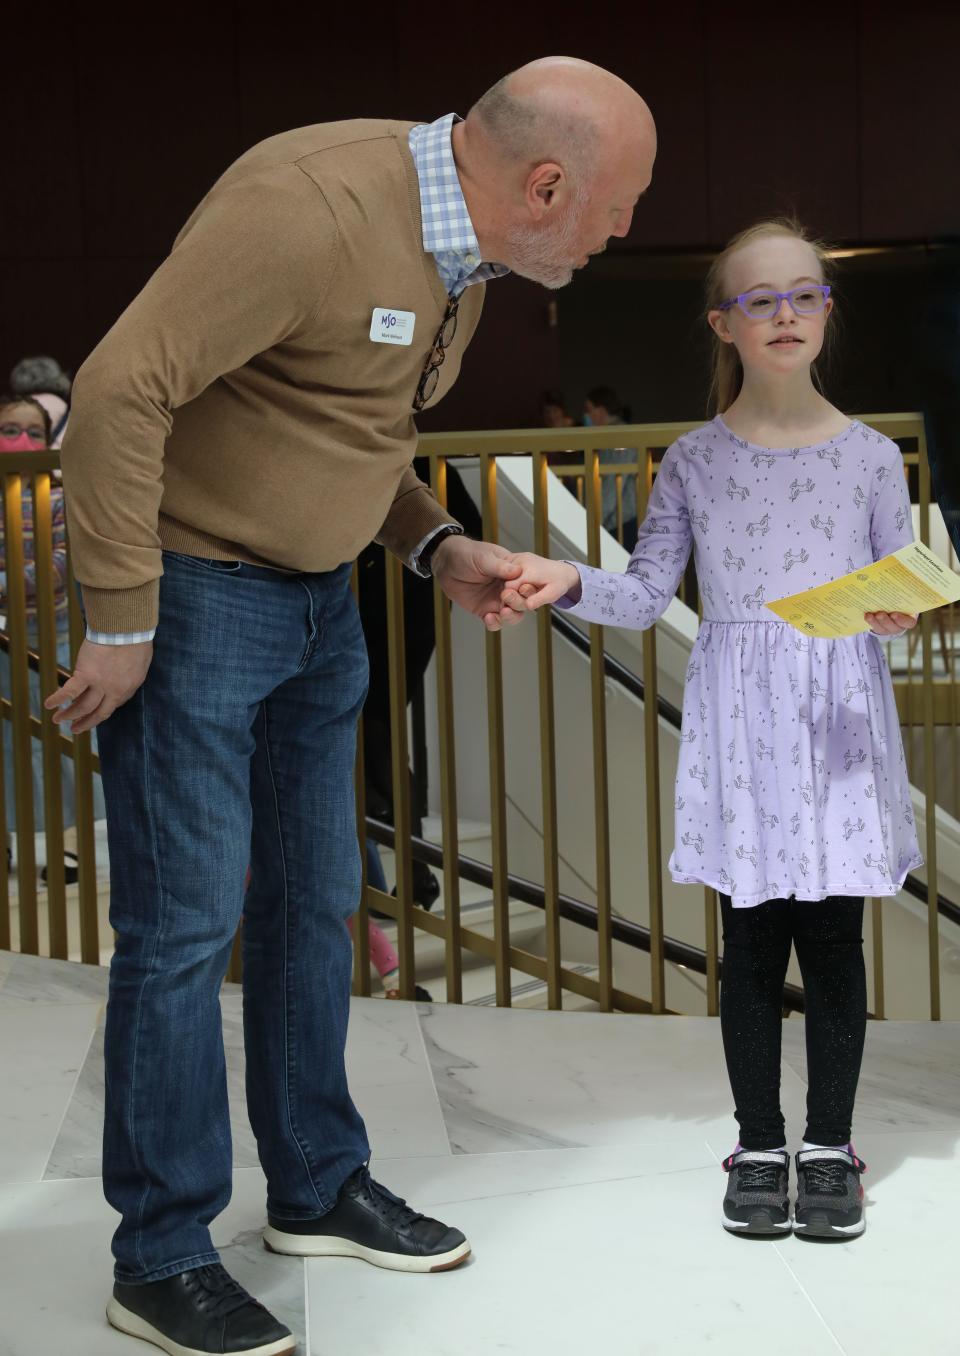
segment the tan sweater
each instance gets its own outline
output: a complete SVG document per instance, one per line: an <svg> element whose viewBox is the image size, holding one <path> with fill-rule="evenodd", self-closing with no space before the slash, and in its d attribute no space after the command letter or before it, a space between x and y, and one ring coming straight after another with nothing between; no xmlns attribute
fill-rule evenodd
<svg viewBox="0 0 960 1356"><path fill-rule="evenodd" d="M375 537L404 560L433 527L452 521L409 467L417 443L411 403L448 300L432 256L423 250L418 179L406 139L412 124L365 120L313 126L281 134L253 147L225 173L186 223L169 256L78 372L62 455L72 557L91 628L117 634L155 626L162 548L217 558L236 558L289 570L327 571L352 558ZM485 288L476 284L462 295L456 339L448 351L433 404L452 386L479 318ZM370 339L372 312L379 307L415 313L412 345L377 344Z"/></svg>

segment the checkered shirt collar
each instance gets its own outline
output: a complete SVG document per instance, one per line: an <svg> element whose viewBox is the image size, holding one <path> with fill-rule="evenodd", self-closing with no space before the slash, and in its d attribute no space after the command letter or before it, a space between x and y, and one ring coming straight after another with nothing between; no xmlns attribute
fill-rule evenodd
<svg viewBox="0 0 960 1356"><path fill-rule="evenodd" d="M504 265L480 262L480 247L460 184L452 149L451 132L458 115L450 113L429 124L419 124L410 131L409 142L419 180L424 249L435 256L439 271L450 293L455 296L467 286L506 274L510 270Z"/></svg>

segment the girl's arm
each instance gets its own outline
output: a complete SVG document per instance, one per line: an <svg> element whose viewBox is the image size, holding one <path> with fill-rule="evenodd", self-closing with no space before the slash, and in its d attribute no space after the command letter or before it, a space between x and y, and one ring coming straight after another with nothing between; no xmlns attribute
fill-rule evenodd
<svg viewBox="0 0 960 1356"><path fill-rule="evenodd" d="M572 562L549 561L527 552L514 557L524 571L504 592L504 601L512 607L511 593L531 610L552 603L585 620L644 630L664 612L674 594L688 560L692 543L692 532L681 473L680 450L676 444L666 453L654 483L648 506L626 573L612 572Z"/></svg>

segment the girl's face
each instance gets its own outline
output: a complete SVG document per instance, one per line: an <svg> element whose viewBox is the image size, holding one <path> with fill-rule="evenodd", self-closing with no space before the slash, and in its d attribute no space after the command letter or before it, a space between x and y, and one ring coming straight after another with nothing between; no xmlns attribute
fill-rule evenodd
<svg viewBox="0 0 960 1356"><path fill-rule="evenodd" d="M46 447L47 438L43 419L40 412L32 403L14 403L0 408L0 450L26 436L30 446L39 450Z"/></svg>
<svg viewBox="0 0 960 1356"><path fill-rule="evenodd" d="M827 320L833 304L829 297L820 309L798 314L787 300L780 301L771 315L760 318L747 315L737 304L708 313L708 321L721 341L734 344L745 372L752 371L772 377L789 377L800 370L807 370L821 351ZM734 253L727 262L725 276L727 297L731 299L743 294L767 291L783 293L808 285L822 284L822 272L819 260L809 244L793 236L771 236L755 240ZM801 306L819 301L816 292L800 298Z"/></svg>

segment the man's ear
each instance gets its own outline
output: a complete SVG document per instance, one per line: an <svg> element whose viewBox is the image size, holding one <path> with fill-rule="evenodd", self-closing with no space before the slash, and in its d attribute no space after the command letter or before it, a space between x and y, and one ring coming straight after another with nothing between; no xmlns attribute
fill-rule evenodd
<svg viewBox="0 0 960 1356"><path fill-rule="evenodd" d="M561 166L553 162L544 162L533 169L529 175L526 184L526 198L527 204L535 220L539 220L548 212L555 207L565 194L567 186L566 176Z"/></svg>

